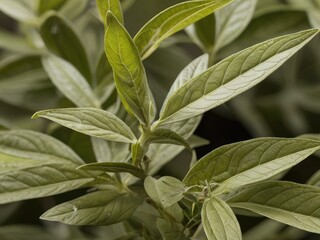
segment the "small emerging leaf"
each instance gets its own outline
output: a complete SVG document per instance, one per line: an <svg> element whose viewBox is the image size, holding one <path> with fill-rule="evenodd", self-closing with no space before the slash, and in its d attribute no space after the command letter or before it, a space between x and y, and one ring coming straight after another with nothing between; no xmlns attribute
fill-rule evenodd
<svg viewBox="0 0 320 240"><path fill-rule="evenodd" d="M136 140L135 136L127 125L120 119L114 115L106 111L94 108L66 108L62 109L58 109L46 110L35 113L32 118L36 118L41 117L51 120L81 133L100 138L113 141L126 142L130 143Z"/></svg>
<svg viewBox="0 0 320 240"><path fill-rule="evenodd" d="M68 224L77 225L108 225L123 221L129 218L143 200L134 192L120 192L114 188L109 190L106 190L90 193L76 199L63 203L52 208L43 214L40 218L46 220L53 221L57 221Z"/></svg>
<svg viewBox="0 0 320 240"><path fill-rule="evenodd" d="M125 172L129 173L138 178L145 179L147 176L143 170L143 169L127 163L115 162L103 162L99 163L94 163L83 165L77 168L80 169L90 171L96 171L115 172Z"/></svg>
<svg viewBox="0 0 320 240"><path fill-rule="evenodd" d="M233 212L226 202L218 198L212 198L206 200L203 205L201 213L202 223L206 234L209 240L241 240L242 238L241 230L238 222Z"/></svg>
<svg viewBox="0 0 320 240"><path fill-rule="evenodd" d="M145 179L144 184L145 189L150 198L155 202L160 205L166 208L176 203L182 199L185 191L185 187L183 183L177 179L176 178L165 176L167 177L162 177L158 180L153 178L149 176Z"/></svg>
<svg viewBox="0 0 320 240"><path fill-rule="evenodd" d="M320 233L320 189L316 187L305 185L282 181L271 181L269 182L256 183L247 187L227 200L228 204L233 207L246 209L257 213L289 225L311 232Z"/></svg>

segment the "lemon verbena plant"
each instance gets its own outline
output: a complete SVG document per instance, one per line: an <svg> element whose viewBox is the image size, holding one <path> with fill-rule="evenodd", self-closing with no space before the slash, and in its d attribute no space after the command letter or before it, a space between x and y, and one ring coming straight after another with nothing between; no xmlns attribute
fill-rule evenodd
<svg viewBox="0 0 320 240"><path fill-rule="evenodd" d="M43 213L40 219L74 225L112 225L123 230L119 239L192 239L229 240L242 239L241 229L235 214L259 214L306 231L320 234L320 189L315 186L278 180L279 175L302 161L320 149L320 139L318 135L305 135L295 138L264 137L225 145L215 149L197 160L194 148L204 143L193 134L201 119L202 114L224 103L261 82L318 34L319 29L310 29L273 38L242 50L215 63L216 50L232 41L245 27L250 20L247 15L230 25L231 10L241 2L251 2L244 0L194 0L181 2L162 11L145 24L132 39L125 27L121 5L118 0L96 0L97 5L104 27L104 53L98 64L101 71L111 71L117 95L116 101L105 108L106 95L92 89L93 81L90 65L85 59L86 51L79 51L74 55L58 50L64 44L63 37L74 39L73 44L81 46L81 42L62 16L54 12L49 12L35 29L39 29L39 36L46 47L39 52L43 69L57 89L76 107L59 108L37 111L32 118L45 118L70 129L89 136L97 162L87 163L65 144L49 135L29 130L4 130L0 132L0 204L54 195L81 188L89 189L82 196L57 205ZM207 53L193 60L178 75L161 106L158 110L149 84L143 61L153 54L164 40L209 15L216 11L216 22L221 21L220 25L230 27L216 31L216 40ZM183 149L187 150L192 158L189 170L182 180L171 176L157 176L157 172Z"/></svg>

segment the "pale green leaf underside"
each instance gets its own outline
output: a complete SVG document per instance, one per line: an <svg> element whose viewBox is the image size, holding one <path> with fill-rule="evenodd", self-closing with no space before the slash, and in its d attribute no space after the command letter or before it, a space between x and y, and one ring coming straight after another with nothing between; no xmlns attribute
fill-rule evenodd
<svg viewBox="0 0 320 240"><path fill-rule="evenodd" d="M201 217L203 226L208 239L209 240L242 240L241 230L238 222L233 212L229 206L222 200L218 198L212 198L206 200L203 205L201 213Z"/></svg>
<svg viewBox="0 0 320 240"><path fill-rule="evenodd" d="M224 8L221 9L215 12L216 22L215 34L216 38L215 43L215 49L217 50L227 45L237 38L243 31L249 23L254 13L255 8L257 0L236 0Z"/></svg>
<svg viewBox="0 0 320 240"><path fill-rule="evenodd" d="M174 92L168 100L166 105L160 115L160 124L169 123L184 120L203 113L223 103L254 86L263 80L274 71L291 56L315 36L320 30L308 30L272 39L253 46L231 56L223 60L189 81Z"/></svg>
<svg viewBox="0 0 320 240"><path fill-rule="evenodd" d="M133 142L136 140L135 136L127 125L120 119L114 115L106 111L100 109L92 108L64 108L58 109L46 110L38 112L33 115L33 118L42 117L51 120L71 129L88 135L113 141L124 142Z"/></svg>
<svg viewBox="0 0 320 240"><path fill-rule="evenodd" d="M129 34L110 11L107 13L107 22L105 34L105 52L114 73L115 84L121 100L127 110L137 117L141 123L149 125L155 116L155 106L153 97L148 85L145 71L137 49Z"/></svg>
<svg viewBox="0 0 320 240"><path fill-rule="evenodd" d="M168 8L157 15L144 25L136 35L134 38L134 40L143 59L147 58L158 47L162 41L170 36L175 33L183 29L189 25L212 13L213 12L231 2L233 0L222 0L216 1L200 0L198 1L187 1L173 6Z"/></svg>
<svg viewBox="0 0 320 240"><path fill-rule="evenodd" d="M82 171L76 170L77 165L67 164L48 164L50 165L35 166L15 171L5 172L0 175L0 204L23 200L49 196L73 190L84 186L95 179Z"/></svg>
<svg viewBox="0 0 320 240"><path fill-rule="evenodd" d="M107 11L110 11L115 15L119 22L123 24L123 16L121 8L121 5L119 0L96 0L96 3L101 17L105 25L106 23L106 17Z"/></svg>
<svg viewBox="0 0 320 240"><path fill-rule="evenodd" d="M198 161L185 177L184 182L188 185L204 184L205 181L212 182L221 183L220 187L216 191L220 193L220 191L228 191L244 185L269 178L297 164L317 150L320 146L320 142L302 139L270 138L258 138L251 140L245 141L227 145L217 148Z"/></svg>
<svg viewBox="0 0 320 240"><path fill-rule="evenodd" d="M34 164L38 160L38 164L42 164L55 163L59 162L67 164L68 163L73 163L79 165L83 164L83 161L73 150L63 143L50 136L40 133L28 130L12 130L8 131L0 131L0 153L8 156L6 158L2 157L4 161L13 162L7 158L11 157L16 159L12 165L15 164L19 165L19 161L21 161L24 159L32 160ZM2 164L3 162L1 159L0 161Z"/></svg>
<svg viewBox="0 0 320 240"><path fill-rule="evenodd" d="M132 192L122 193L115 189L107 190L90 193L76 199L61 204L56 206L44 213L41 217L41 219L52 221L57 221L68 224L77 225L108 225L123 221L130 217L137 207L141 202L141 200L137 194Z"/></svg>
<svg viewBox="0 0 320 240"><path fill-rule="evenodd" d="M56 56L52 55L47 56L42 58L42 62L44 69L45 69L54 85L71 101L78 107L95 107L99 108L99 101L95 95L94 95L93 91L83 76L79 72L75 67L68 62Z"/></svg>
<svg viewBox="0 0 320 240"><path fill-rule="evenodd" d="M182 199L185 191L184 190L184 184L179 181L179 180L172 177L166 176L159 179L155 179L149 176L145 179L144 184L145 189L150 198L155 202L160 205L166 208L176 203Z"/></svg>
<svg viewBox="0 0 320 240"><path fill-rule="evenodd" d="M320 188L294 183L281 181L272 181L270 182L256 183L246 188L234 196L233 196L227 201L230 206L249 210L273 219L292 226L311 232L320 233Z"/></svg>

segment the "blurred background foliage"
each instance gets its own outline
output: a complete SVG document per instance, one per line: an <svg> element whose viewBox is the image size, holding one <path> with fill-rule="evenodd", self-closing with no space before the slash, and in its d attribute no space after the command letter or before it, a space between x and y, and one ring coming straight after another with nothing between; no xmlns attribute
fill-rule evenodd
<svg viewBox="0 0 320 240"><path fill-rule="evenodd" d="M32 113L43 109L74 106L50 80L48 75L41 63L41 56L49 51L61 57L73 65L88 81L105 109L111 109L116 103L116 94L114 89L111 69L107 62L103 50L103 42L104 28L93 0L0 0L0 129L30 129L47 133L68 144L87 162L94 162L95 154L89 137L69 130L44 120L31 120ZM229 102L205 114L195 134L211 141L208 145L198 148L197 155L201 157L214 148L224 144L255 137L268 136L294 137L301 134L320 132L320 38L319 36L262 83L254 88ZM210 53L210 63L213 64L221 59L256 43L278 36L313 27L320 28L320 0L258 0L247 25L240 29L237 36L233 36L230 42L220 42L216 27L217 15L211 15L166 40L157 51L144 62L148 76L149 82L159 107L164 99L172 83L181 70L193 59L205 52ZM39 215L53 205L80 195L79 190L67 194L0 206L0 240L57 239L137 239L121 237L124 232L130 233L135 231L131 226L122 224L115 226L88 228L84 227L80 228L38 220ZM239 219L247 240L320 239L319 237L283 225L274 221L240 216ZM176 0L122 0L126 28L133 35L140 29L142 25L160 11L180 1ZM288 172L283 178L305 184L313 173L315 178L320 177L317 171L320 167L319 159L315 158L299 165ZM191 159L190 154L182 152L162 169L159 174L183 177Z"/></svg>

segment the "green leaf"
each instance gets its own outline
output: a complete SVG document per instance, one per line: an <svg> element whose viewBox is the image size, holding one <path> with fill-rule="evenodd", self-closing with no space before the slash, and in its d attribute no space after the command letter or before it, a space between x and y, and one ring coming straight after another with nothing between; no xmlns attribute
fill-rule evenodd
<svg viewBox="0 0 320 240"><path fill-rule="evenodd" d="M95 107L99 108L99 100L97 99L89 85L85 79L75 67L68 62L64 60L59 57L53 55L49 55L42 58L42 63L44 68L48 74L51 80L56 87L71 101L77 106L82 107Z"/></svg>
<svg viewBox="0 0 320 240"><path fill-rule="evenodd" d="M64 59L71 64L86 78L88 82L91 82L92 80L91 70L89 64L87 54L83 45L80 38L71 24L68 20L54 12L52 12L46 16L40 27L40 33L44 42L49 50Z"/></svg>
<svg viewBox="0 0 320 240"><path fill-rule="evenodd" d="M215 42L215 49L217 50L227 45L237 38L243 31L247 26L252 18L254 13L257 0L236 0L224 8L221 9L215 12L216 21L215 36L216 37Z"/></svg>
<svg viewBox="0 0 320 240"><path fill-rule="evenodd" d="M176 203L182 199L185 191L185 185L179 180L175 178L167 176L161 178L157 180L149 176L145 179L144 184L145 189L150 198L155 202L161 206L165 207L166 208Z"/></svg>
<svg viewBox="0 0 320 240"><path fill-rule="evenodd" d="M134 192L120 192L114 188L109 190L106 190L90 193L76 199L63 203L52 208L43 214L40 218L44 220L57 221L68 224L77 225L108 225L123 221L129 218L143 200Z"/></svg>
<svg viewBox="0 0 320 240"><path fill-rule="evenodd" d="M167 143L177 145L181 145L183 146L190 151L192 151L192 150L188 143L185 139L175 132L168 129L162 129L160 128L153 131L149 134L146 141L146 143Z"/></svg>
<svg viewBox="0 0 320 240"><path fill-rule="evenodd" d="M88 9L89 0L67 0L69 1L65 1L64 5L59 9L59 13L64 16L71 20L73 20L80 16L82 14L83 14L86 9L87 7Z"/></svg>
<svg viewBox="0 0 320 240"><path fill-rule="evenodd" d="M105 51L112 69L113 67L115 84L122 102L128 111L136 116L142 124L150 125L155 115L155 106L153 97L148 85L145 71L137 49L129 34L111 12L109 11L107 15L107 23L105 35Z"/></svg>
<svg viewBox="0 0 320 240"><path fill-rule="evenodd" d="M251 185L228 199L227 202L231 207L243 208L257 213L278 221L310 232L320 233L320 189L316 187L289 182L281 181L271 181L269 182L264 182Z"/></svg>
<svg viewBox="0 0 320 240"><path fill-rule="evenodd" d="M177 32L183 29L189 25L195 22L221 8L231 2L233 0L207 1L209 0L201 0L197 1L188 1L177 4L166 9L154 17L141 28L134 38L134 40L143 59L147 58L150 54L156 50L162 41Z"/></svg>
<svg viewBox="0 0 320 240"><path fill-rule="evenodd" d="M164 219L158 218L156 223L157 227L161 234L162 239L165 240L173 240L171 239L180 240L186 240L188 239L183 232L184 231L184 227L182 224L169 221L168 221Z"/></svg>
<svg viewBox="0 0 320 240"><path fill-rule="evenodd" d="M203 205L201 212L202 223L206 234L209 240L241 240L242 238L241 230L238 222L233 212L226 202L218 198L212 198L206 200Z"/></svg>
<svg viewBox="0 0 320 240"><path fill-rule="evenodd" d="M37 22L37 17L33 11L30 5L23 0L14 0L16 1L8 0L0 0L0 10L9 16L18 21L25 22L23 23L36 24Z"/></svg>
<svg viewBox="0 0 320 240"><path fill-rule="evenodd" d="M35 166L14 171L6 172L0 174L0 204L23 200L44 197L62 193L83 187L94 180L93 177L82 171L76 170L77 165L71 164L47 164L49 165Z"/></svg>
<svg viewBox="0 0 320 240"><path fill-rule="evenodd" d="M113 141L126 142L131 143L137 140L135 136L127 125L120 119L114 115L106 111L100 109L92 108L63 108L61 109L56 109L40 111L34 114L32 118L36 118L41 117L51 120L71 129L88 135Z"/></svg>
<svg viewBox="0 0 320 240"><path fill-rule="evenodd" d="M56 10L60 8L65 2L65 0L39 0L38 7L38 11L40 14L44 13L49 10Z"/></svg>
<svg viewBox="0 0 320 240"><path fill-rule="evenodd" d="M173 93L160 113L159 125L179 121L193 117L203 113L227 101L257 84L263 80L279 67L291 56L315 36L320 30L307 30L301 32L276 38L256 45L231 56L223 60L189 81L182 86Z"/></svg>
<svg viewBox="0 0 320 240"><path fill-rule="evenodd" d="M108 11L111 11L120 23L123 24L123 15L120 2L119 0L96 0L96 2L99 12L104 24L106 24L106 16Z"/></svg>
<svg viewBox="0 0 320 240"><path fill-rule="evenodd" d="M79 165L84 164L83 160L70 148L68 146L52 137L44 134L33 131L25 130L11 130L9 131L0 131L0 153L9 156L15 157L21 161L24 159L37 160L39 165L44 164L62 162L60 163L68 164L69 163ZM19 162L17 162L18 167Z"/></svg>
<svg viewBox="0 0 320 240"><path fill-rule="evenodd" d="M87 171L96 171L115 172L125 172L129 173L138 178L145 179L147 176L144 171L140 168L136 166L127 163L115 162L102 162L98 163L94 163L83 165L77 168Z"/></svg>
<svg viewBox="0 0 320 240"><path fill-rule="evenodd" d="M196 165L189 171L184 180L187 185L191 185L204 184L205 181L219 183L219 188L215 190L217 194L221 192L226 192L244 185L267 179L297 164L316 151L320 148L320 142L302 139L270 138L258 138L253 140L244 141L223 146L216 149L211 152L198 161Z"/></svg>

